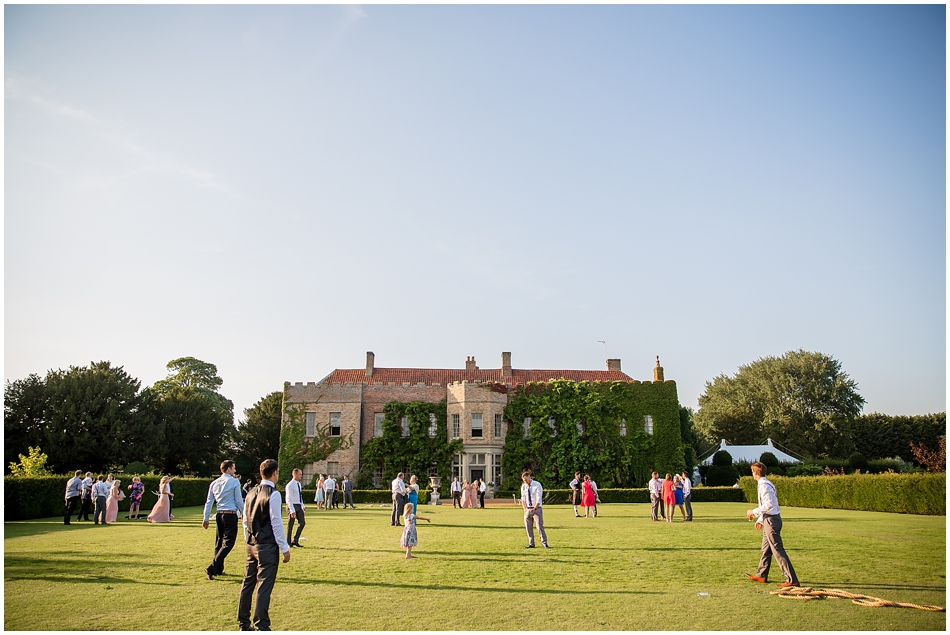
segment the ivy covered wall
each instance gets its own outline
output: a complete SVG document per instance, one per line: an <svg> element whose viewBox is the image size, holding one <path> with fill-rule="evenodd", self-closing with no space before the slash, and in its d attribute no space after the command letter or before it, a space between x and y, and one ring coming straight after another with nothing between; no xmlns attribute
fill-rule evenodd
<svg viewBox="0 0 950 635"><path fill-rule="evenodd" d="M568 380L556 380L544 383L530 383L510 394L505 416L510 426L505 445L503 463L506 485L519 482L515 475L529 467L546 487L566 487L576 470L591 474L601 487L641 487L649 480L651 468L663 472L683 471L685 464L680 429L679 406L675 382L669 381L660 383L622 382L576 382ZM652 417L653 435L644 430L644 417ZM531 419L527 436L523 435L523 421Z"/></svg>

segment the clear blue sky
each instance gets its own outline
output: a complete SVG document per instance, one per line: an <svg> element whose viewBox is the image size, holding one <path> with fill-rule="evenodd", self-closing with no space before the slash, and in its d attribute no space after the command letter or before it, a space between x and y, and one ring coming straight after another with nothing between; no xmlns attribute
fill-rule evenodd
<svg viewBox="0 0 950 635"><path fill-rule="evenodd" d="M168 360L189 355L216 364L237 415L286 381L318 381L335 368L361 368L370 349L380 367L462 367L469 354L484 368L499 367L501 351L512 351L514 367L604 369L604 346L634 378L649 379L658 354L684 405L695 407L706 381L756 359L800 348L832 354L857 383L870 411L914 415L946 409L946 25L945 6L5 6L5 379L107 359L149 384L163 377Z"/></svg>

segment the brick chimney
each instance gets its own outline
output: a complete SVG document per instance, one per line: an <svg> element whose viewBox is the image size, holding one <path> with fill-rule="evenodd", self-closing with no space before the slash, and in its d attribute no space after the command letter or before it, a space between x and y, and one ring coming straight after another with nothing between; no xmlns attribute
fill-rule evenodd
<svg viewBox="0 0 950 635"><path fill-rule="evenodd" d="M511 352L502 352L502 378L512 378L511 357Z"/></svg>
<svg viewBox="0 0 950 635"><path fill-rule="evenodd" d="M374 371L374 359L375 357L373 352L369 351L366 354L366 378L372 378Z"/></svg>
<svg viewBox="0 0 950 635"><path fill-rule="evenodd" d="M474 356L468 357L467 355L466 360L466 370L468 371L479 370L478 366L476 365L476 361Z"/></svg>
<svg viewBox="0 0 950 635"><path fill-rule="evenodd" d="M664 369L660 364L660 360L657 355L656 361L656 365L654 369L654 382L659 383L664 381Z"/></svg>
<svg viewBox="0 0 950 635"><path fill-rule="evenodd" d="M607 359L606 362L608 371L621 371L621 359Z"/></svg>

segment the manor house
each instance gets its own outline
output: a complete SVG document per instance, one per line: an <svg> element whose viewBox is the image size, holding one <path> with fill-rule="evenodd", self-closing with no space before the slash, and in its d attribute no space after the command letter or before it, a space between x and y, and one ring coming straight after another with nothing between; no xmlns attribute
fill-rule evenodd
<svg viewBox="0 0 950 635"><path fill-rule="evenodd" d="M338 439L337 448L324 460L299 466L304 472L304 482L310 482L315 474L348 475L355 479L360 467L360 449L367 441L382 434L385 405L392 401L438 403L445 399L447 406L447 433L450 439L463 439L464 452L456 457L452 471L460 480L484 478L486 482L500 482L504 441L509 428L521 432L521 427L503 421L508 392L490 388L492 384L512 389L530 382L545 382L557 379L594 382L622 381L639 383L621 371L621 359L606 359L606 370L533 370L512 368L510 352L502 352L500 369L480 369L473 356L466 358L464 369L377 368L374 353L367 352L365 369L336 369L318 383L284 383L284 430L289 424L287 405L295 405L303 408L305 425L304 440L310 442ZM653 414L643 415L645 431L653 435ZM658 357L653 383L665 382ZM673 416L678 418L675 388L673 384ZM376 474L377 487L382 485L381 474Z"/></svg>

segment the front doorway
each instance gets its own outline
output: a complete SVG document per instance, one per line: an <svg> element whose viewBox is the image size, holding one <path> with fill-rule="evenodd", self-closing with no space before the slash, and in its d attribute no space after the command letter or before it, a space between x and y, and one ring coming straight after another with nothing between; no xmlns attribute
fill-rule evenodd
<svg viewBox="0 0 950 635"><path fill-rule="evenodd" d="M471 478L471 482L484 478L484 469L478 468L479 469L474 468L470 469Z"/></svg>

